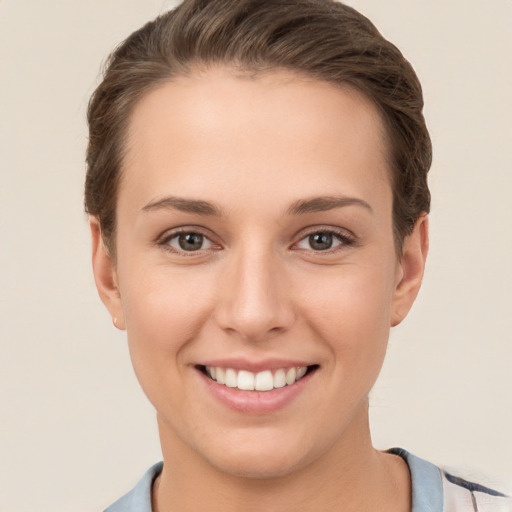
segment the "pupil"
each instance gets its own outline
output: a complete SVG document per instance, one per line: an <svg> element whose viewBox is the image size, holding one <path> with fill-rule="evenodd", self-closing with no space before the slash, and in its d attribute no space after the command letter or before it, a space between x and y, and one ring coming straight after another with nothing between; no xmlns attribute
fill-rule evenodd
<svg viewBox="0 0 512 512"><path fill-rule="evenodd" d="M187 233L179 235L179 244L181 249L189 251L193 251L201 249L203 241L203 235L195 233Z"/></svg>
<svg viewBox="0 0 512 512"><path fill-rule="evenodd" d="M315 233L317 234L310 235L309 239L310 245L313 249L320 250L326 250L332 247L332 234L328 233Z"/></svg>

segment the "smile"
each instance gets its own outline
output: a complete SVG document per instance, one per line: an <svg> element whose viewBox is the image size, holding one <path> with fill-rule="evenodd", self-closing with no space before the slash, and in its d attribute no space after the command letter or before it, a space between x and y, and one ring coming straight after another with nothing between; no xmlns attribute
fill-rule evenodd
<svg viewBox="0 0 512 512"><path fill-rule="evenodd" d="M310 369L314 369L316 365L310 367L306 366L285 368L281 368L273 370L266 370L255 373L247 370L208 366L203 366L202 368L205 374L218 383L227 387L247 391L269 391L291 385L304 377Z"/></svg>

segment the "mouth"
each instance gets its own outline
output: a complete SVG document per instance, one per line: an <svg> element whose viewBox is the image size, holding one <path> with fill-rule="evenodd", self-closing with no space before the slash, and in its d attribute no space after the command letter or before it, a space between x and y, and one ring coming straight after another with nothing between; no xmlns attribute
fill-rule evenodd
<svg viewBox="0 0 512 512"><path fill-rule="evenodd" d="M236 388L243 391L257 391L261 392L270 391L292 385L318 369L320 365L314 364L314 365L294 367L287 367L255 372L243 369L236 369L217 366L196 365L197 369L202 372L205 376L214 381L218 384L230 388Z"/></svg>

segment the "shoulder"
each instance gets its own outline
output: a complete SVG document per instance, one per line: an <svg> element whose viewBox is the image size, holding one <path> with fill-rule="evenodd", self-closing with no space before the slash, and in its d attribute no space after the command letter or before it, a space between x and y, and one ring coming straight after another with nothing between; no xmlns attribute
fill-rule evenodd
<svg viewBox="0 0 512 512"><path fill-rule="evenodd" d="M152 512L151 499L151 491L153 483L156 478L160 473L164 464L160 462L151 467L143 476L132 490L120 498L103 512Z"/></svg>
<svg viewBox="0 0 512 512"><path fill-rule="evenodd" d="M412 499L413 503L412 512L512 512L512 499L504 494L480 484L473 482L447 472L435 465L400 448L392 448L389 452L400 456L407 462L411 474L412 488Z"/></svg>

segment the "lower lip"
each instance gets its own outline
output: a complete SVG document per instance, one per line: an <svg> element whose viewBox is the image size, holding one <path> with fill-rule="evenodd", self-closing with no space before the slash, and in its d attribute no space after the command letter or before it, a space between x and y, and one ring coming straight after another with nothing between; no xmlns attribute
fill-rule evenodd
<svg viewBox="0 0 512 512"><path fill-rule="evenodd" d="M204 374L201 370L196 370L199 374L214 398L224 405L235 411L244 413L255 414L268 414L279 410L283 408L296 398L304 389L307 383L315 372L309 373L293 384L267 391L246 391L228 387L218 383Z"/></svg>

